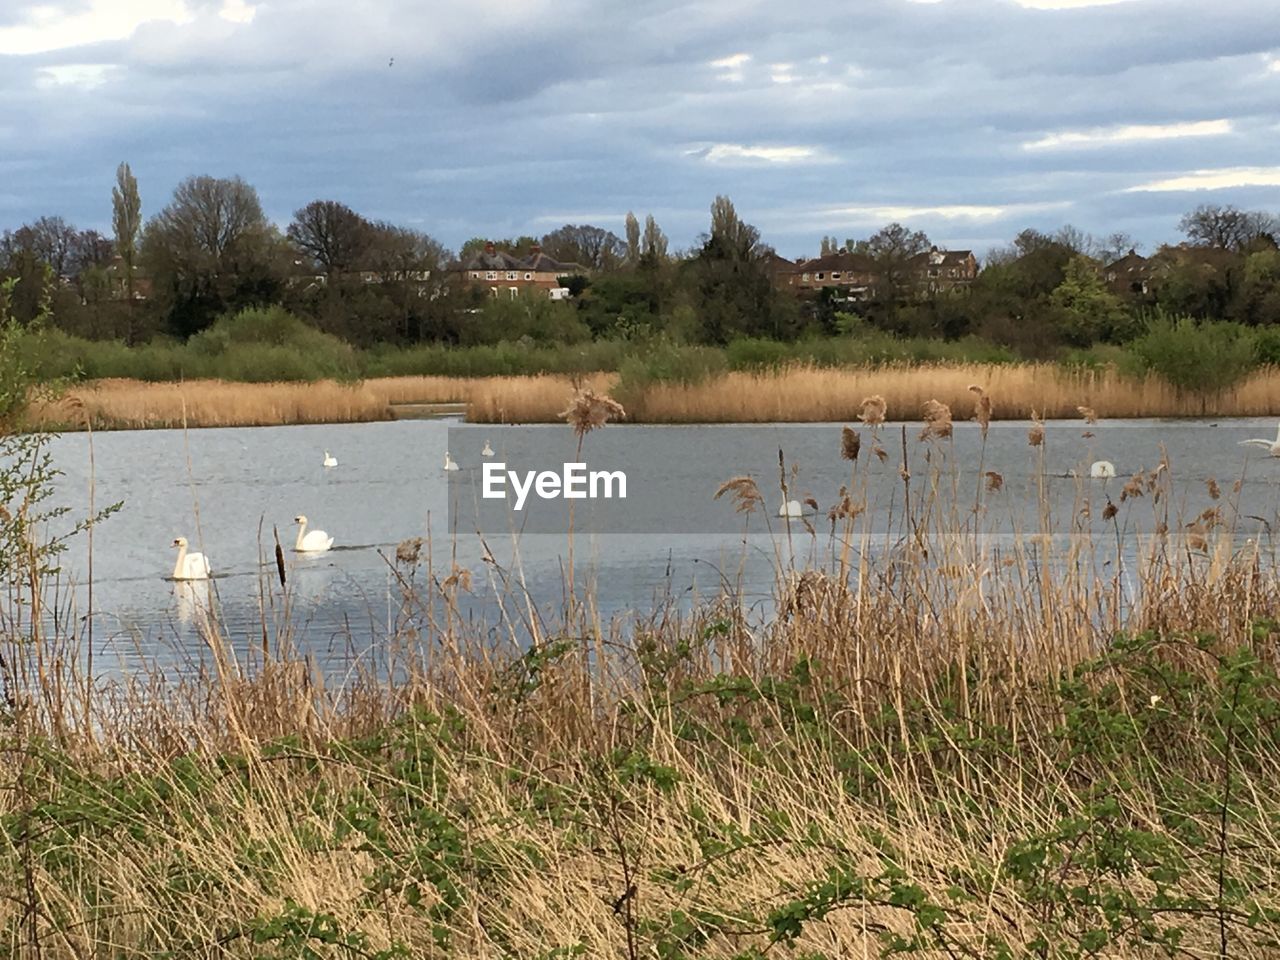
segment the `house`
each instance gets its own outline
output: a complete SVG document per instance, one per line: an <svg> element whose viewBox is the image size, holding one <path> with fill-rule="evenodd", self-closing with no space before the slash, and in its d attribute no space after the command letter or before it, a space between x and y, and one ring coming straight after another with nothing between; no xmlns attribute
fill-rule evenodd
<svg viewBox="0 0 1280 960"><path fill-rule="evenodd" d="M908 261L908 267L919 289L932 293L945 292L968 287L978 275L978 261L971 250L941 250L935 246L928 251L917 254Z"/></svg>
<svg viewBox="0 0 1280 960"><path fill-rule="evenodd" d="M1131 248L1126 255L1105 266L1103 272L1103 279L1115 292L1126 295L1147 295L1151 293L1157 265L1153 260L1137 254L1135 249Z"/></svg>
<svg viewBox="0 0 1280 960"><path fill-rule="evenodd" d="M481 252L476 253L455 268L471 283L486 288L493 297L510 296L513 300L525 292L535 290L544 292L553 299L564 299L566 295L557 291L565 290L559 278L574 275L585 275L588 271L579 264L559 261L542 252L536 243L527 257L517 257L504 251L498 251L493 242L487 242Z"/></svg>
<svg viewBox="0 0 1280 960"><path fill-rule="evenodd" d="M820 291L831 288L839 299L863 300L873 292L876 280L876 265L873 259L865 254L842 251L810 259L798 261L790 275L790 286L798 291Z"/></svg>
<svg viewBox="0 0 1280 960"><path fill-rule="evenodd" d="M108 299L116 301L127 301L129 297L129 282L124 260L121 256L115 254L105 268L108 287ZM132 266L133 284L132 296L135 301L147 300L152 292L152 280L141 274L137 265Z"/></svg>

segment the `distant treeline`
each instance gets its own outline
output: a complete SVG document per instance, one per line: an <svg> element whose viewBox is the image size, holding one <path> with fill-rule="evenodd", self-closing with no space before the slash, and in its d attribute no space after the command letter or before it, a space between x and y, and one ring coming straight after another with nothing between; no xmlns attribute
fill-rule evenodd
<svg viewBox="0 0 1280 960"><path fill-rule="evenodd" d="M112 195L113 237L78 228L52 215L0 233L0 292L19 325L42 317L56 329L82 339L168 348L203 334L220 318L280 306L314 329L365 351L416 346L569 345L598 341L723 345L749 337L785 342L846 335L850 323L899 338L976 339L1021 358L1048 358L1097 344L1124 344L1144 335L1155 315L1264 327L1280 324L1280 255L1276 216L1209 205L1188 213L1179 224L1186 240L1141 258L1123 233L1100 240L1069 227L1052 234L1026 229L1006 248L987 251L976 279L939 292L919 283L901 266L932 246L926 234L893 223L864 239L820 238L815 252L857 251L870 264L877 280L857 297L834 285L802 293L779 280L779 258L725 196L713 201L708 229L683 250L673 250L655 219L628 214L623 238L598 226L569 224L540 237L473 238L456 254L420 230L367 218L337 201L318 200L301 207L283 230L265 218L255 188L239 178L192 177L180 184L163 208L145 220L137 181L122 163ZM559 278L573 296L554 302L540 289L494 299L458 267L487 243L518 256L539 249L559 262L581 264L584 274ZM1107 269L1117 261L1127 265L1124 277Z"/></svg>

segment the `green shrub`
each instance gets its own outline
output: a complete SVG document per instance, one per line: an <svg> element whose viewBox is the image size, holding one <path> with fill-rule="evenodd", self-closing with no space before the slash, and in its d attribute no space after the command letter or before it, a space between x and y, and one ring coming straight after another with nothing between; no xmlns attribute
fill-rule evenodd
<svg viewBox="0 0 1280 960"><path fill-rule="evenodd" d="M1227 389L1246 376L1258 363L1256 340L1253 331L1238 324L1223 322L1198 322L1188 317L1172 318L1160 315L1150 321L1147 331L1127 345L1127 369L1137 373L1151 371L1162 377L1179 391L1203 394Z"/></svg>

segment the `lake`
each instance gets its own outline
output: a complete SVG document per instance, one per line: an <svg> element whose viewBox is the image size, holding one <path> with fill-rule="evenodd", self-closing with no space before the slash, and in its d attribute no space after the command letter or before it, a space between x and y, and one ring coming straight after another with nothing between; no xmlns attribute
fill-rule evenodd
<svg viewBox="0 0 1280 960"><path fill-rule="evenodd" d="M263 621L280 617L274 553L275 531L284 547L296 640L323 661L343 662L384 642L404 615L396 545L419 536L437 579L466 570L471 589L459 591L459 615L482 629L503 630L501 600L518 581L541 611L559 610L566 593L568 504L538 501L516 515L507 501L482 501L484 443L510 468L543 470L577 457L576 439L567 426L487 426L410 420L368 424L98 433L90 437L72 433L52 441L61 501L84 517L91 488L95 505L124 504L95 530L92 559L94 646L102 669L122 669L139 657L182 660L202 650L197 628L212 588L224 629L237 649L260 645ZM717 595L729 583L742 601L766 616L779 558L821 562L830 546L827 512L842 485L865 483L870 550L882 555L903 537L902 428L885 424L875 443L866 429L856 475L840 456L840 424L735 426L608 426L583 438L583 460L628 474L628 499L574 503L574 569L580 595L588 593L604 618ZM1049 422L1045 448L1028 447L1026 423L995 423L984 445L978 425L958 422L953 440L921 442L918 423L906 427L912 497L932 499L988 546L1036 529L1042 504L1049 503L1056 533L1101 537L1113 556L1117 536L1134 543L1155 528L1160 508L1183 524L1212 506L1224 507L1237 537L1267 537L1280 509L1280 462L1238 441L1275 435L1274 420ZM63 557L64 593L77 618L88 613L88 541L81 534ZM1148 497L1120 499L1129 475L1156 467L1167 454L1173 494L1159 509ZM208 556L216 577L209 585L170 582L179 535ZM748 518L714 493L725 480L751 474L763 497L762 508ZM312 557L291 552L297 514L336 537L332 551ZM783 449L790 498L817 500L820 513L790 523L780 518L778 449ZM1099 481L1075 479L1095 458L1114 461L1118 477ZM985 490L987 471L1000 475L1000 491ZM1103 518L1108 499L1122 510L1115 519ZM462 469L443 470L446 448ZM325 449L338 459L337 467L321 466ZM1221 500L1212 498L1210 479L1221 487Z"/></svg>

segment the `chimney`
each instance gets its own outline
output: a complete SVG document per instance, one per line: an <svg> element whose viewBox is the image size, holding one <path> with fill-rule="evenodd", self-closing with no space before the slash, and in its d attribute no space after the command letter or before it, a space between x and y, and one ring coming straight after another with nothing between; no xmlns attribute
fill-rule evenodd
<svg viewBox="0 0 1280 960"><path fill-rule="evenodd" d="M484 251L486 255L494 255L496 252L496 248L494 242L490 241L486 241L484 247Z"/></svg>
<svg viewBox="0 0 1280 960"><path fill-rule="evenodd" d="M532 256L538 256L541 252L541 247L539 243L535 243L531 245L530 251Z"/></svg>

